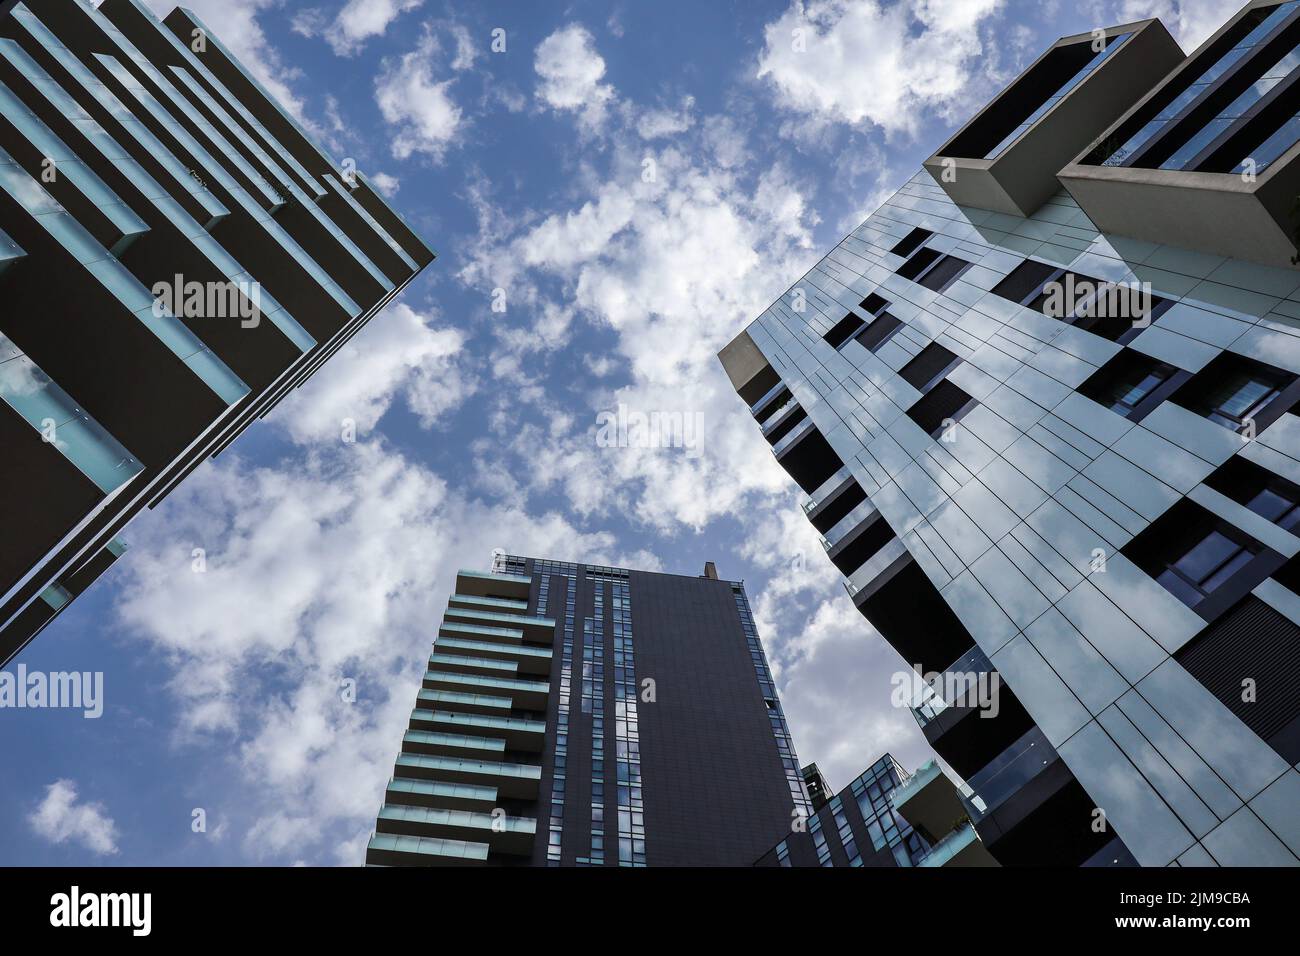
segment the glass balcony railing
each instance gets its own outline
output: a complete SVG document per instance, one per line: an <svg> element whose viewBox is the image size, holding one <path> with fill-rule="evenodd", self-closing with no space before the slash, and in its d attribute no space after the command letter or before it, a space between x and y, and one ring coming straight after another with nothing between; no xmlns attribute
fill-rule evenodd
<svg viewBox="0 0 1300 956"><path fill-rule="evenodd" d="M513 817L463 810L385 804L377 815L381 819L404 823L482 831L485 838L490 839L491 833L505 833L531 835L536 832L536 820L526 817Z"/></svg>
<svg viewBox="0 0 1300 956"><path fill-rule="evenodd" d="M857 594L907 551L906 546L900 538L893 538L845 580L845 587L851 597Z"/></svg>
<svg viewBox="0 0 1300 956"><path fill-rule="evenodd" d="M529 603L525 600L511 599L469 595L453 594L448 601L453 603L469 605L486 609L494 609L512 611L526 611Z"/></svg>
<svg viewBox="0 0 1300 956"><path fill-rule="evenodd" d="M404 744L411 744L496 753L503 753L505 749L504 740L487 737L444 733L418 730L407 730L403 738Z"/></svg>
<svg viewBox="0 0 1300 956"><path fill-rule="evenodd" d="M418 693L417 699L437 705L452 707L456 706L486 708L508 712L513 708L513 701L507 697L422 688Z"/></svg>
<svg viewBox="0 0 1300 956"><path fill-rule="evenodd" d="M517 670L517 663L512 661L485 658L459 654L439 653L434 652L428 659L430 666L435 667L442 665L464 667L473 667L497 671L507 674L514 674Z"/></svg>
<svg viewBox="0 0 1300 956"><path fill-rule="evenodd" d="M400 777L392 777L386 789L389 794L404 794L420 798L449 799L470 802L477 802L494 806L498 800L498 792L495 787L463 783L456 783Z"/></svg>
<svg viewBox="0 0 1300 956"><path fill-rule="evenodd" d="M451 631L458 633L465 633L483 636L497 636L521 640L525 634L519 629L478 625L456 621L443 621L440 627L440 637L442 632Z"/></svg>
<svg viewBox="0 0 1300 956"><path fill-rule="evenodd" d="M549 682L517 679L470 674L463 674L429 669L424 675L424 679L433 682L471 687L483 687L495 690L524 692L548 695L550 687Z"/></svg>
<svg viewBox="0 0 1300 956"><path fill-rule="evenodd" d="M351 190L343 185L332 174L326 174L322 177L330 190L342 199L355 214L367 223L380 240L394 252L410 270L418 271L418 265L391 235L353 196Z"/></svg>
<svg viewBox="0 0 1300 956"><path fill-rule="evenodd" d="M810 496L802 505L805 514L810 513L818 508L823 502L827 500L840 485L852 475L848 466L844 465L829 478L817 489Z"/></svg>
<svg viewBox="0 0 1300 956"><path fill-rule="evenodd" d="M445 618L469 618L473 620L479 620L506 623L516 623L522 626L529 626L553 629L556 623L553 619L524 615L474 609L454 608L448 608L445 613Z"/></svg>
<svg viewBox="0 0 1300 956"><path fill-rule="evenodd" d="M403 752L397 757L397 766L435 771L440 770L464 774L481 775L486 778L503 777L524 780L540 780L541 768L535 765L508 763L486 760L407 753Z"/></svg>
<svg viewBox="0 0 1300 956"><path fill-rule="evenodd" d="M95 121L14 41L0 39L0 52L44 97L48 105L76 126L107 163L117 168L154 206L162 218L171 223L208 259L214 271L243 288L259 286L256 281L207 230L218 220L230 214L207 189L192 189L197 182L174 156L133 117L128 114L119 117L127 131L212 213L206 225L195 219ZM315 340L265 289L260 289L259 311L304 353L315 345ZM114 95L96 81L93 93L103 102L110 100L120 110L126 112Z"/></svg>
<svg viewBox="0 0 1300 956"><path fill-rule="evenodd" d="M521 645L506 645L440 636L435 645L436 650L446 651L455 650L489 652L521 658L530 658L550 660L554 654L550 648Z"/></svg>
<svg viewBox="0 0 1300 956"><path fill-rule="evenodd" d="M969 846L978 841L978 835L974 827L970 822L966 822L943 837L917 865L921 867L942 867L946 865Z"/></svg>
<svg viewBox="0 0 1300 956"><path fill-rule="evenodd" d="M487 845L457 840L384 833L374 833L368 844L368 850L372 850L415 855L435 860L452 858L467 861L487 861L489 849Z"/></svg>
<svg viewBox="0 0 1300 956"><path fill-rule="evenodd" d="M983 768L967 780L973 795L983 802L984 809L972 813L972 820L978 820L1024 786L1058 758L1057 753L1041 730L1035 726Z"/></svg>
<svg viewBox="0 0 1300 956"><path fill-rule="evenodd" d="M546 722L512 717L501 717L442 711L430 711L415 707L410 718L414 721L441 724L452 724L465 727L508 732L544 734L546 729Z"/></svg>
<svg viewBox="0 0 1300 956"><path fill-rule="evenodd" d="M0 333L0 398L35 429L50 438L49 442L105 494L110 494L143 470L143 465L119 442L24 354L4 335Z"/></svg>

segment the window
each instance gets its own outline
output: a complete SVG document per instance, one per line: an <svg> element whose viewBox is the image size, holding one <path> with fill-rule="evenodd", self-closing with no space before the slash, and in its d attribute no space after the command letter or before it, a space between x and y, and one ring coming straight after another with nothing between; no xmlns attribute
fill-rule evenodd
<svg viewBox="0 0 1300 956"><path fill-rule="evenodd" d="M1124 547L1121 551L1144 571L1191 608L1211 619L1246 592L1283 563L1281 559L1244 532L1188 499L1183 499Z"/></svg>
<svg viewBox="0 0 1300 956"><path fill-rule="evenodd" d="M1124 349L1080 385L1078 391L1099 404L1133 421L1139 421L1169 395L1178 384L1191 376L1172 366L1130 349Z"/></svg>
<svg viewBox="0 0 1300 956"><path fill-rule="evenodd" d="M958 421L979 403L958 386L944 378L908 410L907 414L923 430L932 436L938 438L947 423Z"/></svg>
<svg viewBox="0 0 1300 956"><path fill-rule="evenodd" d="M834 348L839 349L860 329L865 325L864 321L854 313L850 312L828 332L823 336L824 340Z"/></svg>
<svg viewBox="0 0 1300 956"><path fill-rule="evenodd" d="M902 325L901 321L887 312L883 312L874 321L860 329L853 339L873 353L877 352L885 344L889 341Z"/></svg>
<svg viewBox="0 0 1300 956"><path fill-rule="evenodd" d="M1025 260L990 291L999 296L1121 344L1129 342L1173 305L1173 301L1153 294L1146 285L1104 281L1034 260Z"/></svg>
<svg viewBox="0 0 1300 956"><path fill-rule="evenodd" d="M897 274L936 292L942 292L973 264L956 256L946 255L929 248L922 248L897 270Z"/></svg>
<svg viewBox="0 0 1300 956"><path fill-rule="evenodd" d="M1234 456L1204 481L1206 485L1246 507L1253 512L1289 531L1294 531L1300 524L1300 486L1241 456Z"/></svg>
<svg viewBox="0 0 1300 956"><path fill-rule="evenodd" d="M931 343L901 369L899 375L923 393L927 391L954 366L960 361L956 355L937 343Z"/></svg>
<svg viewBox="0 0 1300 956"><path fill-rule="evenodd" d="M1235 353L1223 353L1207 365L1174 394L1173 400L1187 408L1233 431L1242 432L1252 429L1257 434L1278 418L1295 403L1296 397L1292 392L1297 377L1293 374Z"/></svg>
<svg viewBox="0 0 1300 956"><path fill-rule="evenodd" d="M871 315L879 315L884 309L888 307L889 302L877 294L872 293L861 301L859 308Z"/></svg>
<svg viewBox="0 0 1300 956"><path fill-rule="evenodd" d="M912 230L889 251L906 259L911 256L919 247L933 235L931 231L918 227Z"/></svg>

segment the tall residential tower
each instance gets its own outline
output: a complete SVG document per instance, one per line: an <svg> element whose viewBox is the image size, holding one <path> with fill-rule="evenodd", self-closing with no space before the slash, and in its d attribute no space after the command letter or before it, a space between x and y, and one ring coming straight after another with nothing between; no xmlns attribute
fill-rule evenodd
<svg viewBox="0 0 1300 956"><path fill-rule="evenodd" d="M1156 20L1065 36L947 142L907 184L722 350L721 361L780 462L807 494L805 509L845 579L849 597L909 667L1000 680L998 712L937 696L916 709L928 740L982 800L968 812L987 849L1001 862L1294 865L1300 860L1300 493L1300 272L1295 266L1300 155L1300 3L1254 0L1188 57Z"/></svg>
<svg viewBox="0 0 1300 956"><path fill-rule="evenodd" d="M178 8L161 23L140 0L106 0L97 8L84 0L0 1L0 448L0 664L8 660L123 553L117 534L139 510L156 504L205 459L221 451L307 379L433 260L434 254L359 172L330 160L295 120L193 14Z"/></svg>
<svg viewBox="0 0 1300 956"><path fill-rule="evenodd" d="M688 866L717 865L750 866L811 810L795 751L742 583L718 580L711 563L700 578L501 555L490 573L460 572L432 651L368 850L366 863L382 865Z"/></svg>

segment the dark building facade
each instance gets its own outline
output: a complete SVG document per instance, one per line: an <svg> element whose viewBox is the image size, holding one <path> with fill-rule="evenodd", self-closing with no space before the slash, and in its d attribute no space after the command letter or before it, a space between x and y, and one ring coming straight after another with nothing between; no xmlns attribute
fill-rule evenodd
<svg viewBox="0 0 1300 956"><path fill-rule="evenodd" d="M945 691L914 703L926 739L981 799L968 813L986 848L1003 864L1300 865L1300 433L1300 298L1295 201L1300 184L1300 2L1252 0L1188 57L1155 19L1063 37L943 145L904 186L721 351L722 363L780 463L808 496L804 505L855 605L911 669L940 675ZM965 676L999 689L995 709L951 695L949 678Z"/></svg>
<svg viewBox="0 0 1300 956"><path fill-rule="evenodd" d="M222 450L310 376L434 259L434 254L361 174L330 159L202 22L180 8L160 22L139 0L107 0L97 8L80 0L0 3L0 445L4 450L0 520L0 663L10 659L125 550L117 535L136 513L158 502L203 461Z"/></svg>
<svg viewBox="0 0 1300 956"><path fill-rule="evenodd" d="M718 579L711 566L700 578L538 559L498 556L492 573L461 572L441 626L365 859L377 865L692 866L748 866L810 810L794 748L742 584Z"/></svg>

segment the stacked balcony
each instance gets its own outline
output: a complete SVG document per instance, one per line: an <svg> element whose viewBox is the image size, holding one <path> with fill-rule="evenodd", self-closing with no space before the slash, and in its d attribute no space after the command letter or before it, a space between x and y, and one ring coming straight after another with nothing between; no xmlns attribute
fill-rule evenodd
<svg viewBox="0 0 1300 956"><path fill-rule="evenodd" d="M539 800L555 623L528 613L529 576L461 571L435 642L367 853L367 864L412 866L526 863L533 851L537 822L525 812Z"/></svg>
<svg viewBox="0 0 1300 956"><path fill-rule="evenodd" d="M998 865L980 839L970 819L971 802L945 775L935 761L929 761L890 793L890 801L894 808L931 846L931 850L919 865L923 867L985 867Z"/></svg>

